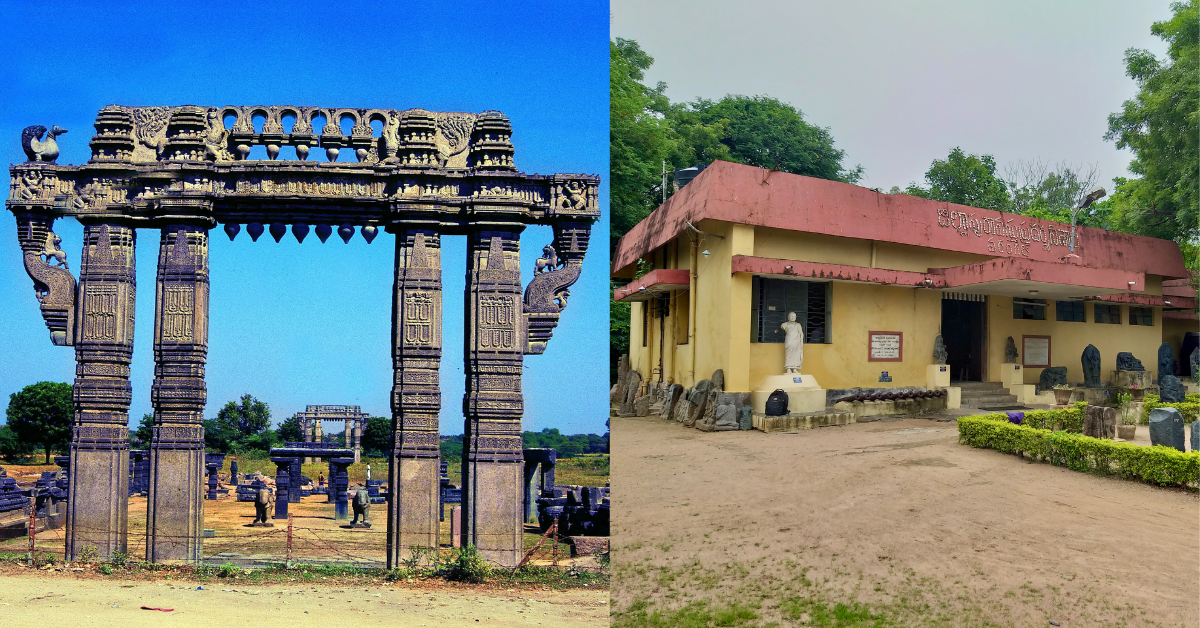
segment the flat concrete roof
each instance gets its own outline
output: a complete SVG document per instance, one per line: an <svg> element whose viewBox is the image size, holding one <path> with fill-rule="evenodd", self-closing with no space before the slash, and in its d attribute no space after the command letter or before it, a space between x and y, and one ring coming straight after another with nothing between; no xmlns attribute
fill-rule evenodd
<svg viewBox="0 0 1200 628"><path fill-rule="evenodd" d="M1095 278L1095 274L1083 269L1158 275L1170 280L1188 277L1178 245L1170 241L1087 227L1076 227L1075 257L1069 257L1070 225L1014 214L919 198L902 194L888 195L858 186L720 161L715 162L621 238L613 255L612 275L632 278L636 261L681 234L689 221L694 225L706 219L786 230L886 242L1041 263L1043 274L1052 266L1060 268L1053 281L1070 283L1073 276Z"/></svg>

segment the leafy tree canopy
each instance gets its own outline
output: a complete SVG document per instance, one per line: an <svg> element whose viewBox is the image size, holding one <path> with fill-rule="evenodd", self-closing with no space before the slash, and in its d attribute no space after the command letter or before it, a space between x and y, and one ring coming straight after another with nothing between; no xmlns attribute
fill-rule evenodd
<svg viewBox="0 0 1200 628"><path fill-rule="evenodd" d="M267 404L258 400L249 394L245 394L240 398L240 403L231 401L226 403L217 414L216 421L220 428L238 436L247 436L256 435L270 428L270 411Z"/></svg>
<svg viewBox="0 0 1200 628"><path fill-rule="evenodd" d="M69 444L71 436L71 423L73 415L72 385L64 383L43 381L27 386L17 393L12 393L6 413L8 426L20 441L32 445L37 445L44 450L46 464L50 463L51 449L61 449Z"/></svg>
<svg viewBox="0 0 1200 628"><path fill-rule="evenodd" d="M913 182L903 193L934 200L1003 211L1010 209L1010 200L1005 182L996 175L996 163L991 155L978 156L964 153L959 147L952 149L945 160L934 160L925 176L928 188L921 187Z"/></svg>
<svg viewBox="0 0 1200 628"><path fill-rule="evenodd" d="M7 460L15 460L26 457L33 452L34 448L33 444L21 440L13 430L7 424L0 427L0 456Z"/></svg>
<svg viewBox="0 0 1200 628"><path fill-rule="evenodd" d="M1173 3L1173 16L1169 21L1153 23L1150 32L1169 43L1167 58L1159 59L1148 51L1131 48L1125 54L1126 74L1138 84L1139 92L1136 97L1123 103L1122 110L1109 116L1105 139L1116 142L1118 148L1130 148L1136 155L1128 169L1140 178L1125 180L1112 210L1121 229L1141 234L1195 244L1200 234L1200 213L1198 209L1200 121L1200 103L1198 82L1200 50L1200 13L1197 0ZM1193 257L1189 262L1193 270L1197 264Z"/></svg>
<svg viewBox="0 0 1200 628"><path fill-rule="evenodd" d="M374 456L386 455L392 448L392 419L381 417L369 417L361 440L361 444L364 450Z"/></svg>
<svg viewBox="0 0 1200 628"><path fill-rule="evenodd" d="M141 448L148 447L152 437L152 432L154 417L153 413L145 413L142 418L137 428L130 431L130 441L131 447Z"/></svg>
<svg viewBox="0 0 1200 628"><path fill-rule="evenodd" d="M719 159L813 177L857 183L863 173L861 166L848 170L843 167L844 152L835 148L829 129L817 127L806 122L801 111L791 105L769 96L728 95L718 101L703 99L672 107L669 116L670 123L682 140L675 156L676 165L685 166L699 162L706 163Z"/></svg>
<svg viewBox="0 0 1200 628"><path fill-rule="evenodd" d="M277 439L281 442L299 442L304 440L303 428L298 415L294 414L281 422L276 431Z"/></svg>

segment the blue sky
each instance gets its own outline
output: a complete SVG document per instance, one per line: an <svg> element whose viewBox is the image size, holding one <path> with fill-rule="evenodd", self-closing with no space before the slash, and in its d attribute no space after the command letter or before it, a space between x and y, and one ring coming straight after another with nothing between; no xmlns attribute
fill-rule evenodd
<svg viewBox="0 0 1200 628"><path fill-rule="evenodd" d="M545 355L526 357L524 429L558 428L565 433L604 433L607 416L608 2L563 3L97 3L0 3L0 139L0 155L8 164L24 161L19 139L22 128L35 124L62 126L60 165L86 163L95 114L103 105L221 105L280 104L464 111L502 110L513 122L516 166L525 173L585 173L602 175L601 212L581 277ZM347 245L334 235L324 245L313 235L300 245L289 235L278 245L266 234L255 243L244 232L232 243L219 227L210 233L211 299L206 418L245 392L269 403L276 423L309 404L356 404L375 416L390 416L390 322L394 237L383 232L370 246L358 236ZM52 346L22 262L11 214L4 211L0 225L0 399L37 380L73 381L74 349ZM444 335L441 430L445 435L463 432L462 293L465 282L465 238L443 237ZM137 256L138 293L131 420L150 412L157 230L139 230ZM522 273L527 283L537 256L552 237L549 227L531 227L522 237ZM55 223L73 271L78 271L82 229L68 218Z"/></svg>

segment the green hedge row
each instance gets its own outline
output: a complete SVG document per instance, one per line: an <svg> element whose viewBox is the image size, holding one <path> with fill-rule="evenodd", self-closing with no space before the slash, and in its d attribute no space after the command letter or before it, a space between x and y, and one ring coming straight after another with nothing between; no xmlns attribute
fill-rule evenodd
<svg viewBox="0 0 1200 628"><path fill-rule="evenodd" d="M1143 406L1143 412L1140 423L1144 425L1148 424L1150 412L1155 408L1164 407L1173 407L1179 410L1186 422L1191 422L1200 418L1200 394L1191 393L1193 394L1185 394L1185 402L1167 403L1161 403L1159 395L1149 394L1145 395Z"/></svg>
<svg viewBox="0 0 1200 628"><path fill-rule="evenodd" d="M1075 470L1110 474L1115 473L1126 479L1136 479L1152 484L1200 487L1200 453L1194 452L1183 453L1166 446L1147 447L1064 432L1058 432L1010 423L1004 414L959 417L958 424L960 442L978 448L989 448L1000 452L1027 456L1032 459Z"/></svg>
<svg viewBox="0 0 1200 628"><path fill-rule="evenodd" d="M1088 403L1080 401L1075 403L1073 407L1053 410L1038 410L1024 411L1024 417L1020 424L1032 428L1055 431L1064 431L1077 434L1082 433L1085 409ZM1005 412L976 415L972 417L987 420L1009 422L1009 418Z"/></svg>

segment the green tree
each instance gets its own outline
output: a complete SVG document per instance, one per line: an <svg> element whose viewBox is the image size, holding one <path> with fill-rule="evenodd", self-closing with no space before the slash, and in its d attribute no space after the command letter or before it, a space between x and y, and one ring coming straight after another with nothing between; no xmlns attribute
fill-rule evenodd
<svg viewBox="0 0 1200 628"><path fill-rule="evenodd" d="M11 394L7 412L7 424L21 442L39 446L45 451L45 463L49 465L51 449L60 449L69 443L71 435L71 423L73 415L72 385L64 383L42 381L25 387L20 392Z"/></svg>
<svg viewBox="0 0 1200 628"><path fill-rule="evenodd" d="M1098 167L1075 167L1065 163L1052 166L1038 160L1018 162L1007 168L1005 182L1011 195L1011 210L1016 213L1048 220L1070 223L1072 211L1076 212L1076 224L1104 227L1102 217L1096 213L1098 208L1094 205L1087 210L1079 211L1074 210L1085 196L1097 185Z"/></svg>
<svg viewBox="0 0 1200 628"><path fill-rule="evenodd" d="M1151 33L1169 43L1167 58L1159 60L1149 51L1131 48L1125 52L1126 74L1138 84L1139 92L1135 98L1124 102L1121 111L1110 115L1105 139L1116 142L1118 148L1130 148L1135 156L1128 169L1140 177L1125 181L1123 196L1113 200L1120 227L1135 233L1193 243L1200 237L1200 213L1198 209L1200 121L1200 102L1198 82L1200 53L1200 13L1197 0L1172 3L1173 18L1152 24ZM1197 262L1189 260L1193 269Z"/></svg>
<svg viewBox="0 0 1200 628"><path fill-rule="evenodd" d="M203 422L204 429L205 445L206 450L212 453L232 453L233 435L221 426L216 419L205 419Z"/></svg>
<svg viewBox="0 0 1200 628"><path fill-rule="evenodd" d="M0 426L0 456L7 460L14 461L29 455L33 451L34 447L29 443L22 441L12 429L6 425Z"/></svg>
<svg viewBox="0 0 1200 628"><path fill-rule="evenodd" d="M130 441L131 447L141 447L148 446L152 438L152 432L154 417L153 413L145 413L142 418L137 428L130 432Z"/></svg>
<svg viewBox="0 0 1200 628"><path fill-rule="evenodd" d="M276 431L277 439L281 442L298 442L304 439L303 429L298 415L294 414L283 421L282 421Z"/></svg>
<svg viewBox="0 0 1200 628"><path fill-rule="evenodd" d="M643 84L644 73L653 63L653 59L641 49L635 41L618 38L610 43L610 235L612 245L633 226L650 213L662 201L661 172L664 160L670 158L677 142L666 118L670 103L665 95L666 84L661 82L652 88Z"/></svg>
<svg viewBox="0 0 1200 628"><path fill-rule="evenodd" d="M392 448L392 440L393 436L391 419L382 417L370 417L367 421L366 427L362 435L361 442L363 449L375 456L386 455Z"/></svg>
<svg viewBox="0 0 1200 628"><path fill-rule="evenodd" d="M676 165L685 166L699 162L706 163L719 159L813 177L857 183L863 173L862 167L847 169L843 166L844 152L835 148L830 130L806 123L801 110L770 96L728 95L718 101L703 99L672 107L669 116L673 129L681 138L675 158Z"/></svg>
<svg viewBox="0 0 1200 628"><path fill-rule="evenodd" d="M991 155L968 155L957 147L952 149L945 160L934 160L925 175L928 189L910 183L904 193L934 200L994 210L1007 211L1011 205L1006 183L996 175L996 163Z"/></svg>
<svg viewBox="0 0 1200 628"><path fill-rule="evenodd" d="M249 394L244 394L240 399L240 403L230 401L219 411L216 418L217 425L222 429L232 434L237 438L259 434L269 428L271 414L268 405Z"/></svg>

